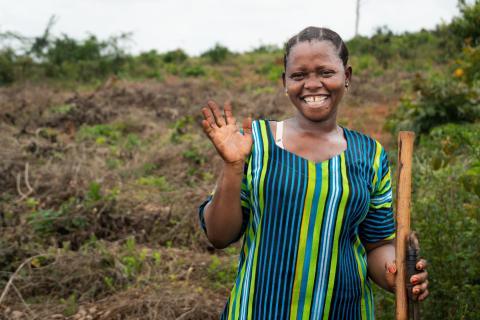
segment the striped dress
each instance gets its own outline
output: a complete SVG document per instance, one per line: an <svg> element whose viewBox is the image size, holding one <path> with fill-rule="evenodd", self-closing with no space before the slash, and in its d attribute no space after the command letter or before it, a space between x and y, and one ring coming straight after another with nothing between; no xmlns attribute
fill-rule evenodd
<svg viewBox="0 0 480 320"><path fill-rule="evenodd" d="M347 149L333 158L320 162L307 160L276 145L268 121L259 119L252 124L253 143L252 152L246 164L241 191L241 201L243 216L243 227L240 235L243 239L236 280L220 319L374 319L372 290L367 275L367 263L364 243L372 243L395 238L395 228L392 210L392 199L390 171L385 150L377 141L365 135L344 128L344 134L347 141ZM199 213L201 225L206 232L203 211L211 196L200 207Z"/></svg>

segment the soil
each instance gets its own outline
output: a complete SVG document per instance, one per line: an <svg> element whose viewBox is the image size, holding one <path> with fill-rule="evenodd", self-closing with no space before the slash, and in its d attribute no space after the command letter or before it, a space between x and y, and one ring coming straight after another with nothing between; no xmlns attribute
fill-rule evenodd
<svg viewBox="0 0 480 320"><path fill-rule="evenodd" d="M112 78L97 88L69 90L58 87L26 83L0 88L0 231L2 235L0 242L0 288L4 288L21 262L40 253L43 258L30 261L17 275L0 304L0 319L217 319L227 298L237 259L238 244L228 251L212 249L198 226L196 212L198 206L213 187L219 163L219 159L201 131L199 110L209 98L218 101L231 100L238 119L245 117L279 119L293 113L280 84L270 94L258 94L234 86L227 89L214 82L196 79L168 79L162 82L151 81L131 82ZM360 85L345 98L339 117L340 123L372 136L388 147L392 141L384 127L385 119L396 106L362 90Z"/></svg>

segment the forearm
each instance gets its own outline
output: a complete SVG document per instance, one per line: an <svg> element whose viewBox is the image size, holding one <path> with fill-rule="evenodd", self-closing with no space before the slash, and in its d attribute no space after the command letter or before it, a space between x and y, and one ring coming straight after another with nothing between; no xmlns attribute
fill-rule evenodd
<svg viewBox="0 0 480 320"><path fill-rule="evenodd" d="M371 279L382 288L391 292L394 292L394 286L388 284L386 277L386 270L385 266L395 260L395 247L393 241L389 241L381 244L377 246L371 246L370 251L367 245L367 264L368 274Z"/></svg>
<svg viewBox="0 0 480 320"><path fill-rule="evenodd" d="M243 175L243 165L231 165L225 164L221 173L217 181L217 185L212 199L209 204L205 207L205 211L204 215L207 232L207 236L210 242L217 248L224 248L236 238L241 230L242 222L242 214L240 198L241 186Z"/></svg>

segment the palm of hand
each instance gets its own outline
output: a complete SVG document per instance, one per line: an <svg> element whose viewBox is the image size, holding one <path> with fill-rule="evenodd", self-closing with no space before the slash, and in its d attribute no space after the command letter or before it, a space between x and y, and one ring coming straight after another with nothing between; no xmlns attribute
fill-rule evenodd
<svg viewBox="0 0 480 320"><path fill-rule="evenodd" d="M216 103L212 101L208 101L208 108L203 108L202 112L205 118L202 122L202 124L204 131L212 142L219 154L226 163L243 163L250 153L252 145L251 126L251 120L247 119L243 123L244 134L242 135L239 131L236 125L236 121L232 114L231 106L228 102L224 106L224 116L220 111Z"/></svg>
<svg viewBox="0 0 480 320"><path fill-rule="evenodd" d="M251 136L246 135L242 135L234 124L228 124L218 128L214 128L211 132L209 136L211 140L218 152L225 162L232 163L242 161L244 161L249 154L251 149L252 143Z"/></svg>

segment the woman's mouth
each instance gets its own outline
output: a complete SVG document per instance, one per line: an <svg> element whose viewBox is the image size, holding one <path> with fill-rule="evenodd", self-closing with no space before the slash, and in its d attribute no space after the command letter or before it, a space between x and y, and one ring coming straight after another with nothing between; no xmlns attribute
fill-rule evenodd
<svg viewBox="0 0 480 320"><path fill-rule="evenodd" d="M302 98L303 101L310 107L321 107L325 105L326 104L329 97L329 95L318 95L314 96L307 96Z"/></svg>

